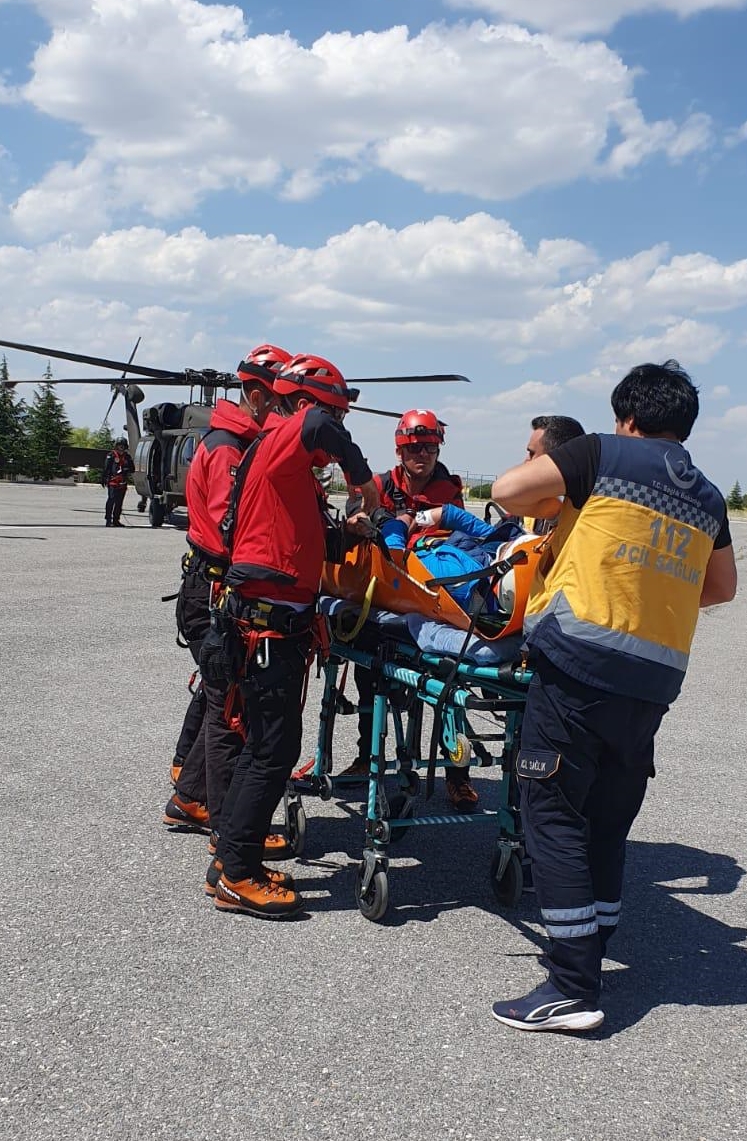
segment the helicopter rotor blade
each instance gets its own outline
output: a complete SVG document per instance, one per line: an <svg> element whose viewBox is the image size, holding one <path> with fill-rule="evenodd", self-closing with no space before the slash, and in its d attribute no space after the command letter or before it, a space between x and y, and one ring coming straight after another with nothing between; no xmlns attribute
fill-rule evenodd
<svg viewBox="0 0 747 1141"><path fill-rule="evenodd" d="M141 341L141 337L139 336L131 353L128 361L127 368L124 369L121 375L121 379L124 380L129 369L129 366L131 366Z"/></svg>
<svg viewBox="0 0 747 1141"><path fill-rule="evenodd" d="M0 346L33 353L53 358L105 368L109 368L132 373L136 375L174 383L186 383L185 374L173 371L134 365L130 362L126 362L57 350L21 343L0 341ZM76 383L86 383L86 381L76 381Z"/></svg>
<svg viewBox="0 0 747 1141"><path fill-rule="evenodd" d="M468 377L460 374L436 374L432 375L385 377L346 378L346 384L355 386L376 383L443 383L458 382L471 383Z"/></svg>
<svg viewBox="0 0 747 1141"><path fill-rule="evenodd" d="M51 382L53 385L64 384L93 385L107 385L118 384L128 378L96 377L69 377L65 378L53 378ZM183 375L168 374L168 378L149 378L137 377L143 383L171 387L184 387L189 386L191 382L187 381ZM13 382L21 384L34 384L49 383L45 380L38 378L29 378ZM135 366L127 367L127 372L134 372Z"/></svg>
<svg viewBox="0 0 747 1141"><path fill-rule="evenodd" d="M360 406L356 404L351 404L349 410L391 418L401 419L401 413L378 409Z"/></svg>
<svg viewBox="0 0 747 1141"><path fill-rule="evenodd" d="M37 354L53 358L105 368L122 370L122 378L128 373L136 376L151 379L170 386L180 386L216 382L201 379L202 374L195 370L190 372L159 369L132 363L140 338L128 362L57 350L29 344L0 340L0 346ZM469 377L459 374L433 374L429 375L356 378L346 378L346 383L350 386L361 384L405 383L470 383ZM55 378L52 383L111 383L111 381L97 378ZM214 374L219 387L235 387L238 383L231 374ZM40 383L33 379L22 383Z"/></svg>
<svg viewBox="0 0 747 1141"><path fill-rule="evenodd" d="M102 426L108 425L108 419L118 395L124 394L124 386L116 383L111 383L112 397L102 422ZM141 341L141 337L138 338L128 360L128 367L131 365ZM119 380L123 381L126 379L127 369L124 369Z"/></svg>
<svg viewBox="0 0 747 1141"><path fill-rule="evenodd" d="M121 391L119 386L112 385L113 392L111 400L104 417L102 421L102 425L106 425L110 414L117 398Z"/></svg>

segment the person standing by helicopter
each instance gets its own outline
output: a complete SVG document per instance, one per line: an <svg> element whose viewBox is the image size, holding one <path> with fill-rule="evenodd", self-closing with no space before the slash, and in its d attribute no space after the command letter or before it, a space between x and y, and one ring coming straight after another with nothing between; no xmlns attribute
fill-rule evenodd
<svg viewBox="0 0 747 1141"><path fill-rule="evenodd" d="M316 604L325 552L326 498L311 469L338 461L350 483L360 489L361 510L369 515L380 503L369 465L341 422L349 408L349 392L340 370L321 357L302 355L294 357L277 375L273 388L280 401L281 415L271 414L265 423L266 437L259 443L239 494L231 559L222 602L226 616L241 633L245 662L238 678L242 694L246 741L225 800L216 855L207 873L207 886L215 882L215 908L263 917L284 918L298 911L304 904L289 875L264 866L263 860L290 858L293 850L280 834L270 832L271 820L301 751L302 697L313 634Z"/></svg>
<svg viewBox="0 0 747 1141"><path fill-rule="evenodd" d="M107 455L102 475L101 486L107 489L107 499L105 507L105 527L123 527L121 520L121 515L123 504L127 489L129 476L135 469L133 460L128 450L127 441L123 438L119 438L114 443L112 451Z"/></svg>
<svg viewBox="0 0 747 1141"><path fill-rule="evenodd" d="M188 550L183 559L183 578L177 602L177 620L180 633L198 663L200 648L210 626L210 606L215 602L228 565L229 555L221 527L227 511L236 471L245 450L255 440L277 400L272 388L275 374L292 356L283 349L265 343L251 350L238 366L237 375L242 382L240 404L219 399L210 419L209 430L194 454L187 477L186 492L189 521ZM183 741L188 723L201 720L196 738L183 759L177 752L171 770L175 790L164 811L163 822L168 826L204 832L218 832L221 805L244 739L226 723L224 715L225 689L205 683L204 679L189 706L179 741Z"/></svg>

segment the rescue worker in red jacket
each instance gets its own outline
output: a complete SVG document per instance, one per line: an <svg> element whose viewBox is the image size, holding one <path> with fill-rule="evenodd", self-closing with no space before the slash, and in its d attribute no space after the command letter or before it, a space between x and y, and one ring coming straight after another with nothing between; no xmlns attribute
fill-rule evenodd
<svg viewBox="0 0 747 1141"><path fill-rule="evenodd" d="M270 414L265 423L266 437L260 442L240 492L224 608L242 630L248 653L240 681L246 739L225 801L216 857L208 870L207 885L214 881L216 908L278 918L293 914L304 904L289 875L264 866L263 860L289 858L293 851L281 835L270 832L272 817L300 754L302 694L312 640L312 626L325 552L326 523L321 513L327 500L311 469L338 462L351 483L361 488L361 509L370 515L380 499L366 460L341 423L349 407L349 393L340 370L322 358L301 355L293 358L277 376L273 388L281 403L281 415Z"/></svg>
<svg viewBox="0 0 747 1141"><path fill-rule="evenodd" d="M127 442L124 438L120 438L113 444L113 449L106 457L101 483L107 490L107 499L105 507L105 527L123 527L121 520L121 515L124 499L127 491L129 475L134 471L134 463L127 447Z"/></svg>
<svg viewBox="0 0 747 1141"><path fill-rule="evenodd" d="M464 508L461 477L451 473L439 459L440 449L445 437L443 424L432 410L412 409L403 414L395 430L395 447L399 463L392 470L373 476L380 493L381 510L390 516L403 517L410 523L417 513L449 503ZM357 666L354 673L359 696L359 724L358 757L340 776L367 780L370 772L370 755L373 714L373 681L371 671ZM446 780L447 796L456 810L465 813L473 812L479 799L466 769L448 768ZM412 528L407 545L412 545L421 536L437 528ZM346 508L349 514L358 509L357 497L352 495Z"/></svg>
<svg viewBox="0 0 747 1141"><path fill-rule="evenodd" d="M292 358L285 350L265 343L250 351L238 367L237 374L242 383L240 404L220 399L211 416L209 429L196 451L187 475L186 492L189 519L188 550L183 561L183 577L177 608L178 626L196 661L210 625L210 610L228 566L229 556L221 526L227 511L237 467L246 448L257 436L278 399L273 392L274 373ZM164 824L194 831L218 833L222 802L244 739L229 727L224 716L225 688L207 684L203 681L188 710L184 724L201 718L199 731L183 760L177 755L171 769L176 790L164 809Z"/></svg>

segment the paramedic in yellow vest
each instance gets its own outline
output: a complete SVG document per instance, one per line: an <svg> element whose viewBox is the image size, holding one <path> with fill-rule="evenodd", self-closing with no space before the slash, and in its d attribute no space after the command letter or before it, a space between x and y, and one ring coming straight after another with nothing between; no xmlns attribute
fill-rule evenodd
<svg viewBox="0 0 747 1141"><path fill-rule="evenodd" d="M694 465L683 445L699 412L697 389L675 360L662 365L644 364L632 370L612 392L616 434L582 436L497 478L491 496L516 514L544 517L556 513L555 497L565 496L556 533L535 578L526 612L525 637L534 674L529 690L517 767L522 817L541 914L549 938L548 979L525 997L493 1004L497 1020L523 1030L590 1030L600 1024L601 961L620 914L626 838L653 775L654 738L663 717L681 689L699 608L730 601L736 592L736 568L723 496Z"/></svg>

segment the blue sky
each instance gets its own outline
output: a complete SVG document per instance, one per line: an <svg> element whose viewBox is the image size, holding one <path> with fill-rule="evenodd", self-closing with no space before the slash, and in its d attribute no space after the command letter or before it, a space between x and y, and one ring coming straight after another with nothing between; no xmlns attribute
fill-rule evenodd
<svg viewBox="0 0 747 1141"><path fill-rule="evenodd" d="M444 458L456 469L492 474L521 459L531 416L552 411L578 416L590 430L610 430L609 394L616 380L641 361L678 357L700 386L702 411L690 445L695 459L727 490L737 477L746 485L747 202L747 0L418 0L224 5L182 0L0 2L0 337L123 358L140 335L139 361L157 366L232 369L247 348L264 340L329 357L349 376L458 372L470 376L472 387L364 389L363 401L382 407L434 406L449 424ZM377 469L392 459L391 423L357 415L350 426ZM109 395L87 386L60 390L74 425L98 426ZM45 362L8 352L14 378L39 376Z"/></svg>

